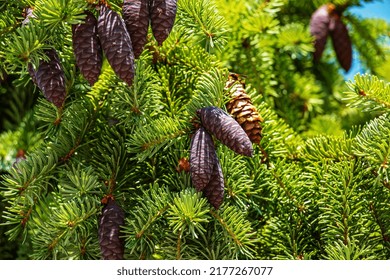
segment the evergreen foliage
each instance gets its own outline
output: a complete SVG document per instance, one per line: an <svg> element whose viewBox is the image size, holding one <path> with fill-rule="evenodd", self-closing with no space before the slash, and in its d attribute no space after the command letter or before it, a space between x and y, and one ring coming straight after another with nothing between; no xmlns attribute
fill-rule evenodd
<svg viewBox="0 0 390 280"><path fill-rule="evenodd" d="M354 52L363 62L367 73L355 75L353 80L345 82L331 44L327 44L321 60L313 63L313 39L309 31L310 15L327 1L249 0L178 0L175 23L169 36L160 47L149 29L146 44L141 55L135 61L134 79L130 86L117 76L105 57L98 80L91 86L77 68L72 45L72 25L85 21L85 9L98 16L99 0L0 0L0 171L1 219L0 258L39 259L102 259L98 235L99 219L106 200L113 198L126 215L121 230L125 259L390 259L390 172L390 87L388 78L378 69L389 56L388 40L384 39L390 29L389 23L378 19L362 19L350 12L349 8L371 1L339 0L332 2L344 11L343 21L349 29ZM192 184L190 174L178 167L180 160L189 158L191 138L201 122L195 111L201 108L215 106L225 111L229 96L224 88L230 72L238 73L246 83L245 90L263 120L261 143L253 145L253 157L238 155L217 140L214 147L224 176L225 192L223 202L217 211ZM43 94L33 83L28 71L30 62L36 69L41 60L47 61L46 51L55 48L65 74L66 98L64 106L58 107L43 98ZM121 15L122 0L106 1L112 10ZM33 7L33 13L26 19L22 12Z"/></svg>

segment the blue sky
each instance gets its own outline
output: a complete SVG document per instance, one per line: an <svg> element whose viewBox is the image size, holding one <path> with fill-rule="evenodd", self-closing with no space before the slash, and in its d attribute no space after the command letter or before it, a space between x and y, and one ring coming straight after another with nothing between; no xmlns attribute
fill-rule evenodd
<svg viewBox="0 0 390 280"><path fill-rule="evenodd" d="M352 12L360 15L366 17L378 17L388 19L390 19L390 0L382 0L380 1L376 1L372 3L367 3L362 7L355 7L349 10Z"/></svg>
<svg viewBox="0 0 390 280"><path fill-rule="evenodd" d="M386 19L389 23L390 21L390 0L383 0L379 1L376 1L372 3L367 3L363 5L365 6L359 7L354 7L349 10L351 12L357 15L368 18L373 18L373 17ZM359 61L355 60L354 60L352 64L352 66L349 72L344 74L345 79L350 80L348 79L353 79L353 77L357 72L362 71Z"/></svg>

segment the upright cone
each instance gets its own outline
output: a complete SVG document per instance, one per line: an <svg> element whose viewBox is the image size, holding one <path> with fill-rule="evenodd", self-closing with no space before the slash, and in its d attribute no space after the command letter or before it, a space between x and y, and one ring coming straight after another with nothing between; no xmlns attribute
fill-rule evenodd
<svg viewBox="0 0 390 280"><path fill-rule="evenodd" d="M135 72L134 65L134 56L131 39L123 20L116 12L103 5L102 4L98 21L98 32L102 47L109 63L117 75L131 87L133 81Z"/></svg>
<svg viewBox="0 0 390 280"><path fill-rule="evenodd" d="M260 144L261 138L261 132L262 130L261 123L263 120L259 114L256 108L252 103L251 98L247 94L244 87L244 83L240 80L237 74L231 72L225 86L225 89L231 98L231 99L226 105L227 110L230 115L237 121L244 130L250 139L252 143Z"/></svg>
<svg viewBox="0 0 390 280"><path fill-rule="evenodd" d="M132 44L133 49L135 58L138 58L142 52L147 40L147 36L149 23L149 0L124 0L122 8L123 18L125 22L127 30L131 38Z"/></svg>
<svg viewBox="0 0 390 280"><path fill-rule="evenodd" d="M103 259L108 260L119 260L124 258L124 245L123 241L120 237L120 228L124 223L124 212L117 204L113 199L109 199L107 205L103 208L101 218L100 216L98 233L99 237L99 242Z"/></svg>
<svg viewBox="0 0 390 280"><path fill-rule="evenodd" d="M86 14L87 15L84 23L72 25L72 36L73 48L76 60L76 64L87 81L92 85L97 81L101 71L102 63L102 50L98 36L97 31L97 21L95 17L91 12L87 11Z"/></svg>
<svg viewBox="0 0 390 280"><path fill-rule="evenodd" d="M173 27L176 15L177 5L177 0L150 0L150 18L152 30L153 34L159 45L163 43L169 35Z"/></svg>

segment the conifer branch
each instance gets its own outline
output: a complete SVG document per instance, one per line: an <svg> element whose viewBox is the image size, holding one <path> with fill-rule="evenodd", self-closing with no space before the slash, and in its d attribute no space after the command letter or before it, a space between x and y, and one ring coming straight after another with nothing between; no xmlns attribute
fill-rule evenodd
<svg viewBox="0 0 390 280"><path fill-rule="evenodd" d="M207 1L183 0L178 2L179 12L178 10L177 21L178 25L184 27L183 34L195 34L193 36L203 45L207 52L211 52L213 48L221 49L226 42L226 32L227 32L225 19L217 14L214 1ZM189 33L185 30L192 30Z"/></svg>
<svg viewBox="0 0 390 280"><path fill-rule="evenodd" d="M254 237L256 233L252 232L250 223L244 219L243 215L239 214L240 213L234 211L234 207L231 206L224 209L220 214L211 209L210 210L210 214L218 221L220 226L222 227L229 237L233 242L234 247L241 253L246 257L252 257L254 252L253 246L259 241Z"/></svg>
<svg viewBox="0 0 390 280"><path fill-rule="evenodd" d="M348 101L348 105L355 108L360 108L364 112L368 111L371 112L379 111L380 112L388 112L390 107L390 84L382 80L375 76L367 74L363 75L357 74L354 77L354 81L347 82L347 86L349 87L350 91L344 93L347 95L343 100Z"/></svg>
<svg viewBox="0 0 390 280"><path fill-rule="evenodd" d="M182 136L188 133L188 128L183 127L182 123L179 120L165 117L159 119L151 121L147 126L139 125L129 140L128 145L129 143L128 150L131 153L136 154L138 160L142 161L147 158L151 157L155 154L162 148L167 148L175 143L175 141L178 141L178 137Z"/></svg>
<svg viewBox="0 0 390 280"><path fill-rule="evenodd" d="M183 228L181 228L177 234L178 238L177 236L176 256L176 260L182 259L181 258L181 248Z"/></svg>

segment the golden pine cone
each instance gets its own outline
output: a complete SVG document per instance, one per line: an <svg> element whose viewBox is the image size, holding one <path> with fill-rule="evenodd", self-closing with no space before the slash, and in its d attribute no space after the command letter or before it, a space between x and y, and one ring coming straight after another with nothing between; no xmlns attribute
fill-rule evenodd
<svg viewBox="0 0 390 280"><path fill-rule="evenodd" d="M227 81L225 85L225 89L231 98L231 100L226 104L227 110L240 125L244 130L250 139L252 143L260 144L261 138L261 133L262 129L261 124L263 121L256 108L252 103L251 99L248 95L245 90L245 85L238 75L234 73L230 73Z"/></svg>

